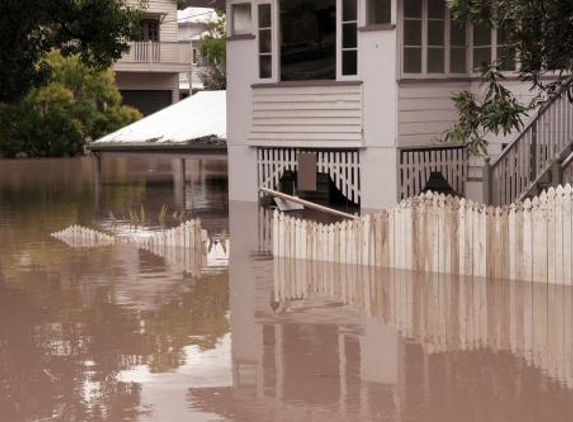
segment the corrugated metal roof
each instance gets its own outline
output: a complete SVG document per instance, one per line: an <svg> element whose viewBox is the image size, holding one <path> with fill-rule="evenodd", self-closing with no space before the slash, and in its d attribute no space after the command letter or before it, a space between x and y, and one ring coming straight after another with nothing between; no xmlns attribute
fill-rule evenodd
<svg viewBox="0 0 573 422"><path fill-rule="evenodd" d="M91 144L96 146L100 144L115 143L127 144L132 143L161 144L166 143L188 143L194 140L216 139L221 140L226 140L226 91L203 91L194 95L108 135Z"/></svg>

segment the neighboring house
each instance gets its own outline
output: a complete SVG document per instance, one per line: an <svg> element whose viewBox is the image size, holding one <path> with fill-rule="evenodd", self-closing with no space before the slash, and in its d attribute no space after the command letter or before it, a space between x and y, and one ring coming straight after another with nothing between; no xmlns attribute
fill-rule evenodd
<svg viewBox="0 0 573 422"><path fill-rule="evenodd" d="M192 54L190 44L178 42L177 8L177 0L149 0L144 18L141 23L141 41L131 42L131 49L115 64L116 82L121 93L125 104L133 106L146 115L153 113L179 100L179 74L191 72Z"/></svg>
<svg viewBox="0 0 573 422"><path fill-rule="evenodd" d="M227 45L228 141L231 200L255 201L259 198L258 187L278 188L287 171L308 190L317 189L326 176L343 196L365 209L379 208L419 193L425 188L432 171L439 170L454 191L478 199L481 195L481 167L470 167L465 149L438 143L444 132L458 118L451 95L462 90L478 91L480 79L473 69L482 62L502 59L509 76L508 85L525 101L530 95L527 85L512 77L515 59L504 56L503 33L452 20L444 0L320 0L290 1L266 0L227 0ZM501 184L529 184L542 172L511 173ZM492 138L489 154L495 157L509 140ZM553 152L544 156L549 159L555 156Z"/></svg>
<svg viewBox="0 0 573 422"><path fill-rule="evenodd" d="M200 41L203 35L207 34L212 24L217 18L215 11L211 8L197 7L190 7L178 12L178 40L182 43L190 43L192 47L192 60L193 66L189 78L189 73L181 73L179 84L181 98L190 95L199 90L204 89L201 74L204 68L201 63L200 50Z"/></svg>

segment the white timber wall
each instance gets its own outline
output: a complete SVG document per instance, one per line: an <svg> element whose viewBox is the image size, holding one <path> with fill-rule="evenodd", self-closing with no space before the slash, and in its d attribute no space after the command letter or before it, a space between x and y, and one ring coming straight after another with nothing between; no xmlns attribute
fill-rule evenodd
<svg viewBox="0 0 573 422"><path fill-rule="evenodd" d="M256 82L256 76L258 71L257 46L255 38L227 41L227 131L229 182L229 200L254 202L258 200L257 169L256 149L248 146L247 142L252 124L252 90L251 85ZM230 2L228 2L227 16L230 16Z"/></svg>
<svg viewBox="0 0 573 422"><path fill-rule="evenodd" d="M160 32L160 41L165 42L177 42L177 36L178 27L177 18L177 4L176 0L147 0L146 5L145 12L151 15L156 14L161 15ZM134 5L138 4L138 0L128 0L128 4Z"/></svg>
<svg viewBox="0 0 573 422"><path fill-rule="evenodd" d="M357 220L327 225L291 218L275 212L273 220L273 255L282 257L385 267L406 270L480 277L563 284L572 284L573 277L573 189L568 185L555 189L551 188L534 199L502 208L487 207L472 201L429 193L403 201L397 206Z"/></svg>
<svg viewBox="0 0 573 422"><path fill-rule="evenodd" d="M443 133L457 121L457 114L454 103L451 98L454 94L470 88L470 84L466 82L431 81L417 80L415 81L403 81L399 83L397 109L398 107L398 146L403 147L427 146L437 143L438 139L443 138Z"/></svg>
<svg viewBox="0 0 573 422"><path fill-rule="evenodd" d="M396 80L396 30L391 28L386 30L358 32L358 67L359 77L363 82L364 148L361 152L361 186L362 210L368 210L379 209L396 203L398 195L397 168L397 116L396 103L398 95Z"/></svg>
<svg viewBox="0 0 573 422"><path fill-rule="evenodd" d="M249 138L250 144L258 146L319 147L334 147L345 148L362 146L362 84L346 85L322 85L318 82L316 86L287 86L257 87L253 88L253 116L251 132Z"/></svg>

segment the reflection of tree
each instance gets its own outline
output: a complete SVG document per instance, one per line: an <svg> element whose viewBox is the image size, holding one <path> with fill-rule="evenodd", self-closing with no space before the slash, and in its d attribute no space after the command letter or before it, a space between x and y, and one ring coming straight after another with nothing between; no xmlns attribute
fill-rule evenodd
<svg viewBox="0 0 573 422"><path fill-rule="evenodd" d="M6 294L0 291L0 407L14 420L32 420L52 415L52 411L59 415L59 420L134 420L137 416L139 401L139 385L119 382L117 373L138 365L148 365L152 372L161 372L174 370L184 363L184 346L197 345L203 350L212 348L229 330L228 319L228 287L226 273L208 274L197 280L189 279L179 281L183 286L183 293L168 296L166 302L145 310L122 305L115 299L120 285L112 282L103 283L95 276L97 267L105 269L104 262L110 262L109 252L98 252L100 256L92 256L61 269L61 275L52 271L20 273L18 287L9 284ZM105 279L112 279L118 276L114 269L107 269Z"/></svg>

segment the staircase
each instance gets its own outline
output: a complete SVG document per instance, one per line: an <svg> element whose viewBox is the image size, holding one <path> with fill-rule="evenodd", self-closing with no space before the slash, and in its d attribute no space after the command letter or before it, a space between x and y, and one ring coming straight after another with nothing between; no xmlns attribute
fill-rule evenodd
<svg viewBox="0 0 573 422"><path fill-rule="evenodd" d="M573 87L573 77L570 77L564 84L554 97L541 108L537 114L512 141L493 162L486 158L483 174L484 200L489 205L499 206L522 200L528 197L536 195L548 187L573 182L573 105L571 94Z"/></svg>

